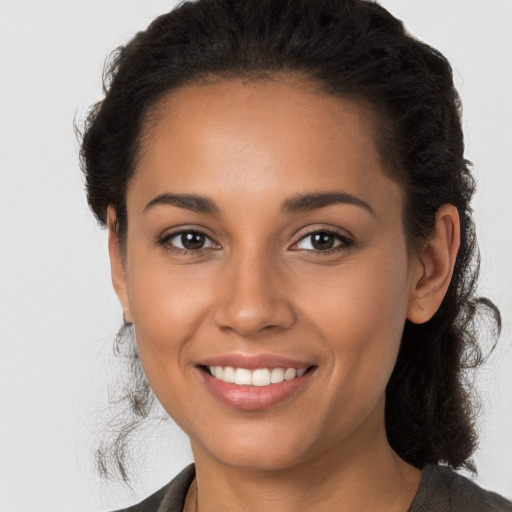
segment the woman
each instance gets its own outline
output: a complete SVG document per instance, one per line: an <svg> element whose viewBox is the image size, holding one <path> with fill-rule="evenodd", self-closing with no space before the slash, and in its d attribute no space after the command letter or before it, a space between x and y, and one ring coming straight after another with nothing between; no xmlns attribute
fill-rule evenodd
<svg viewBox="0 0 512 512"><path fill-rule="evenodd" d="M360 0L198 0L160 17L120 51L109 72L105 99L92 110L83 137L82 153L89 203L100 222L108 227L113 283L125 313L125 330L137 336L135 365L141 363L147 382L163 407L190 437L195 466L190 466L169 485L131 510L187 511L286 510L512 510L509 501L485 491L444 466L472 468L470 457L477 445L471 406L464 384L464 370L481 362L473 321L480 309L492 317L499 332L499 313L489 301L475 297L478 255L470 205L475 186L463 150L458 98L447 61L437 51L405 34L402 24L377 4ZM133 404L140 409L151 395L145 380Z"/></svg>

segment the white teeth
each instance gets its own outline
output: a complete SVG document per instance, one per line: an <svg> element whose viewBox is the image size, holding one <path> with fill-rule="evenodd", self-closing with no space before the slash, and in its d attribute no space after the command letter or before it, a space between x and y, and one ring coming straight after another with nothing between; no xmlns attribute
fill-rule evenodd
<svg viewBox="0 0 512 512"><path fill-rule="evenodd" d="M291 380L295 378L296 376L296 369L292 368L288 368L284 373L284 379L287 380Z"/></svg>
<svg viewBox="0 0 512 512"><path fill-rule="evenodd" d="M234 383L235 381L235 369L232 367L225 367L223 371L223 375L222 380L228 383Z"/></svg>
<svg viewBox="0 0 512 512"><path fill-rule="evenodd" d="M254 371L253 370L251 381L252 385L257 386L267 386L271 384L270 371L267 369L258 369Z"/></svg>
<svg viewBox="0 0 512 512"><path fill-rule="evenodd" d="M250 370L241 368L237 368L235 372L234 383L240 385L251 385L252 381L252 373Z"/></svg>
<svg viewBox="0 0 512 512"><path fill-rule="evenodd" d="M257 369L252 371L244 368L234 368L229 366L225 367L217 366L210 366L209 369L213 377L228 383L234 383L238 385L250 385L262 387L287 381L300 377L306 373L307 368L296 369L294 368L275 368L271 369L263 368Z"/></svg>
<svg viewBox="0 0 512 512"><path fill-rule="evenodd" d="M271 383L279 383L284 381L284 369L282 368L273 368L271 372Z"/></svg>

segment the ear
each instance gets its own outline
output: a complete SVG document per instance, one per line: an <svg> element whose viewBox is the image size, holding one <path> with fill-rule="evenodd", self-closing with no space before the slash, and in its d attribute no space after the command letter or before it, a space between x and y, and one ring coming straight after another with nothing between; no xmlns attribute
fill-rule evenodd
<svg viewBox="0 0 512 512"><path fill-rule="evenodd" d="M430 320L440 306L450 283L457 254L460 244L460 220L456 207L450 204L444 204L437 212L434 230L428 241L422 246L413 263L410 295L407 313L407 319L413 323L420 324Z"/></svg>
<svg viewBox="0 0 512 512"><path fill-rule="evenodd" d="M121 249L117 235L116 224L116 214L113 207L109 205L107 212L108 245L111 267L111 275L114 288L123 309L123 315L126 322L133 323L130 308L128 289L125 270L125 262L123 258Z"/></svg>

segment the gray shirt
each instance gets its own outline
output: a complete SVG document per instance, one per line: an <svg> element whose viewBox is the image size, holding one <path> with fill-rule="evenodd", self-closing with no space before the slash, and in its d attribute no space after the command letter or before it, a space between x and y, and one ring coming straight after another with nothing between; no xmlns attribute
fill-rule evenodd
<svg viewBox="0 0 512 512"><path fill-rule="evenodd" d="M470 480L458 474L446 466L428 465L423 469L418 491L410 507L408 512L512 512L512 503L495 493L484 490ZM117 512L182 512L189 487L195 476L195 466L192 464L187 467L167 485L148 498L137 505ZM340 511L321 511L325 512L342 512Z"/></svg>

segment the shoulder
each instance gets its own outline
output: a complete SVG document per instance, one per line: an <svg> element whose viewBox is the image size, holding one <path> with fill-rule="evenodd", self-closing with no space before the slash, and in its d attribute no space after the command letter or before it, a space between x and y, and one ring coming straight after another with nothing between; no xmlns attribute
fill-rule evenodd
<svg viewBox="0 0 512 512"><path fill-rule="evenodd" d="M182 512L188 490L195 476L195 465L191 464L175 477L172 481L144 500L136 505L117 511L115 512Z"/></svg>
<svg viewBox="0 0 512 512"><path fill-rule="evenodd" d="M512 512L512 503L495 493L486 491L470 480L457 473L447 466L429 465L423 469L419 488L416 496L408 512L429 512L433 510L440 512Z"/></svg>

